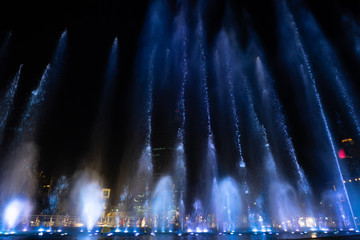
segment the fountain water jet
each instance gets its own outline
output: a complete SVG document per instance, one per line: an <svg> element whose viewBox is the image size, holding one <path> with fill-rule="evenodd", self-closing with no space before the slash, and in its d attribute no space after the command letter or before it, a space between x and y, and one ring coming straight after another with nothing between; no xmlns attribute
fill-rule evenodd
<svg viewBox="0 0 360 240"><path fill-rule="evenodd" d="M300 34L299 34L297 26L292 14L288 8L285 2L283 0L282 4L284 12L285 11L295 38L296 47L303 61L304 65L300 66L303 80L310 83L313 95L313 99L316 103L322 120L323 126L327 136L331 149L332 156L336 166L339 177L340 184L341 184L350 213L352 222L353 222L354 228L358 229L357 228L354 215L348 194L344 181L343 174L338 160L336 151L333 139L328 122L323 106L323 105L318 89L315 78L313 75L312 68L307 55L304 49L301 38Z"/></svg>
<svg viewBox="0 0 360 240"><path fill-rule="evenodd" d="M75 186L73 190L72 195L73 202L77 204L77 209L79 213L84 224L89 231L95 227L102 216L103 211L105 206L105 202L103 196L102 189L99 178L95 172L91 171L83 171L78 174Z"/></svg>
<svg viewBox="0 0 360 240"><path fill-rule="evenodd" d="M216 180L218 176L218 171L216 154L216 150L214 142L214 137L211 125L211 120L209 99L208 86L208 80L207 57L205 43L206 35L205 37L203 22L199 13L199 21L197 33L198 33L198 41L197 41L200 53L200 57L201 61L200 70L201 84L203 92L203 100L205 107L206 112L207 128L207 138L206 161L206 183L211 187L206 190L208 190L205 195L205 200L212 196L213 193L211 192L214 187L212 184L217 184ZM210 204L213 206L216 204L212 201ZM199 226L195 227L191 227L194 229L198 228Z"/></svg>
<svg viewBox="0 0 360 240"><path fill-rule="evenodd" d="M307 12L300 15L306 15L306 24L301 24L306 27L306 32L310 33L318 39L315 43L320 53L321 60L326 67L326 71L329 72L329 77L331 77L333 83L335 83L335 89L341 97L346 107L348 113L354 125L357 132L358 137L360 137L360 123L358 107L355 104L353 100L350 96L353 95L350 89L351 89L344 74L341 70L337 55L331 45L326 39L313 16ZM305 21L303 18L299 20Z"/></svg>
<svg viewBox="0 0 360 240"><path fill-rule="evenodd" d="M292 221L292 218L298 217L300 212L297 205L296 193L289 183L281 179L270 147L265 127L260 122L255 109L253 96L246 80L245 83L245 88L247 92L247 96L249 103L249 114L256 134L261 136L261 144L263 153L264 165L264 169L265 181L268 183L264 187L268 188L266 191L266 195L265 199L268 199L270 208L264 210L270 210L269 214L273 219L272 223L278 226L280 225L283 230L293 229L298 226L287 225L288 221ZM260 216L249 226L253 229L259 230L258 227L260 226L262 230L266 230L271 224L269 224L263 209L261 206L257 206L258 210L254 212L250 212L249 219L254 215ZM285 191L280 191L281 188Z"/></svg>
<svg viewBox="0 0 360 240"><path fill-rule="evenodd" d="M185 163L186 159L184 145L185 130L186 116L185 93L185 88L188 78L189 71L188 66L188 32L185 13L185 8L184 4L179 15L179 25L177 30L180 32L176 34L181 36L181 44L182 42L181 50L182 54L181 59L181 68L182 72L180 94L179 98L178 103L180 114L180 125L177 132L176 140L175 155L174 176L175 187L179 189L179 193L176 197L177 207L180 213L180 220L181 230L184 226L185 213L184 204L185 191L186 179L186 167Z"/></svg>
<svg viewBox="0 0 360 240"><path fill-rule="evenodd" d="M21 222L23 218L25 218L29 216L32 209L32 206L30 202L26 199L18 198L16 198L9 202L5 209L4 214L4 221L6 225L6 229L8 230L12 230L16 228L19 223Z"/></svg>
<svg viewBox="0 0 360 240"><path fill-rule="evenodd" d="M48 65L43 74L36 90L33 91L28 103L24 114L17 131L18 134L11 144L11 151L7 157L7 165L3 166L5 170L0 177L4 180L1 181L2 197L2 201L10 199L14 200L21 196L25 197L26 201L30 201L35 193L35 189L37 181L35 175L35 171L38 155L37 148L32 139L36 136L37 124L36 126L39 116L39 111L44 100L44 96L47 84L47 78L50 67ZM20 179L19 176L23 176Z"/></svg>
<svg viewBox="0 0 360 240"><path fill-rule="evenodd" d="M22 67L23 65L21 64L18 71L7 90L5 95L0 104L0 144L2 143L4 136L5 129L10 112L13 106L14 99L16 91L17 91L19 79L20 79Z"/></svg>
<svg viewBox="0 0 360 240"><path fill-rule="evenodd" d="M235 231L239 222L239 219L242 213L241 210L241 204L242 200L239 191L239 187L237 183L231 177L227 177L221 181L216 185L214 185L213 197L215 204L216 219L216 223L218 230L225 231ZM216 182L213 183L216 184Z"/></svg>
<svg viewBox="0 0 360 240"><path fill-rule="evenodd" d="M172 210L173 208L172 204L173 196L173 183L170 176L163 176L158 182L153 193L151 204L152 214L154 221L154 231L160 230L163 232L167 229L173 229L169 226L170 222L174 215Z"/></svg>
<svg viewBox="0 0 360 240"><path fill-rule="evenodd" d="M266 107L269 111L273 111L272 114L276 120L276 121L285 140L285 144L290 155L290 159L295 167L298 176L297 187L301 192L306 202L305 211L307 212L307 216L313 217L312 202L311 204L312 195L312 191L307 178L306 177L303 170L299 164L296 155L294 146L288 132L286 123L282 108L277 95L274 88L272 79L264 68L263 64L259 56L256 59L256 75L260 85L263 92L262 97L265 104L272 103Z"/></svg>

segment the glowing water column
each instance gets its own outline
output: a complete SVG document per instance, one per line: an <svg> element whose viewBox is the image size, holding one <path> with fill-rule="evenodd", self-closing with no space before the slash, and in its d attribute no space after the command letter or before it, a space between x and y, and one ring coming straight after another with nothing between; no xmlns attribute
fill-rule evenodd
<svg viewBox="0 0 360 240"><path fill-rule="evenodd" d="M185 88L188 77L188 31L186 22L185 5L184 4L180 13L179 18L178 30L181 37L182 47L181 45L182 56L182 60L181 64L182 74L181 82L180 95L178 102L180 113L181 120L180 121L180 126L178 129L176 140L175 155L175 163L174 170L175 187L179 189L179 195L177 201L178 206L177 206L180 213L180 219L181 229L183 229L185 214L184 216L185 210L184 203L186 180L186 168L185 161L186 161L184 145L185 129L186 116L185 95Z"/></svg>
<svg viewBox="0 0 360 240"><path fill-rule="evenodd" d="M302 76L305 81L308 81L312 88L314 96L314 101L316 102L320 115L329 143L331 147L331 151L336 165L339 177L339 181L341 182L345 197L347 203L350 211L351 219L355 228L357 228L352 208L348 194L345 184L341 168L338 160L336 151L333 139L327 119L326 114L324 110L322 102L318 89L315 78L313 74L312 68L307 55L304 49L300 35L297 28L296 23L292 15L285 2L283 2L283 7L286 12L288 18L295 37L296 45L304 64L301 68Z"/></svg>

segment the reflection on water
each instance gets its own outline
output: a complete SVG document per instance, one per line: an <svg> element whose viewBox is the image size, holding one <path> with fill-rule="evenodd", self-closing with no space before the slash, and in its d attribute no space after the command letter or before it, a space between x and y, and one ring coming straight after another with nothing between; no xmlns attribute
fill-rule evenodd
<svg viewBox="0 0 360 240"><path fill-rule="evenodd" d="M0 239L18 240L41 239L58 239L81 240L129 240L199 240L233 240L237 239L242 240L281 240L310 239L335 240L351 240L360 239L360 236L353 233L345 232L341 233L337 232L327 233L322 232L300 233L293 233L267 234L263 233L253 234L255 233L233 234L187 234L182 235L170 234L148 235L137 235L139 236L131 235L101 235L98 233L88 235L86 234L81 234L67 235L63 233L59 234L42 232L40 236L38 233L23 235L14 235L0 236Z"/></svg>

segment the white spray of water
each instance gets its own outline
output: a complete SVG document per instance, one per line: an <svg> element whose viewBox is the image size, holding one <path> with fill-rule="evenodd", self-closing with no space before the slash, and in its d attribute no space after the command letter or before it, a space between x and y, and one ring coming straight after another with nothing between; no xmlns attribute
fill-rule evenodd
<svg viewBox="0 0 360 240"><path fill-rule="evenodd" d="M31 211L32 207L32 206L28 200L20 198L14 198L6 207L4 213L4 221L6 225L6 228L10 230L15 228L21 221L24 218L28 217Z"/></svg>
<svg viewBox="0 0 360 240"><path fill-rule="evenodd" d="M152 203L151 204L152 214L154 218L154 223L155 221L154 227L156 231L159 226L163 232L164 231L168 224L169 219L172 219L173 216L172 209L173 184L170 176L165 176L161 178L157 184L153 193Z"/></svg>
<svg viewBox="0 0 360 240"><path fill-rule="evenodd" d="M102 193L102 188L100 182L95 174L91 174L87 172L83 172L78 180L74 189L73 196L73 200L78 203L78 211L84 224L85 224L88 230L90 230L96 226L102 215L104 209L105 203Z"/></svg>

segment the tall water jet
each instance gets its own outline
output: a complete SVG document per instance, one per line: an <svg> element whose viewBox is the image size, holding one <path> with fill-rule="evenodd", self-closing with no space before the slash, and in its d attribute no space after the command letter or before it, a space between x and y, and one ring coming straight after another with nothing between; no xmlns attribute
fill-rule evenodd
<svg viewBox="0 0 360 240"><path fill-rule="evenodd" d="M186 167L185 163L186 159L184 146L185 130L186 116L185 93L185 89L188 78L189 71L188 66L188 31L187 27L186 18L185 3L180 12L177 20L178 22L177 29L178 33L176 35L180 35L181 47L181 71L182 75L181 77L180 92L178 102L178 107L180 114L180 125L178 129L176 138L175 157L174 173L175 183L175 188L177 188L179 193L176 200L178 209L180 213L180 225L182 230L184 226L184 217L185 219L184 211L185 213L184 203L186 180Z"/></svg>
<svg viewBox="0 0 360 240"><path fill-rule="evenodd" d="M265 151L264 157L265 159L265 169L267 177L269 184L268 194L269 200L271 205L272 215L279 227L285 231L289 229L293 230L298 227L296 220L299 216L298 204L295 191L290 184L280 179L273 155L271 151L266 132L265 128L262 125L262 132Z"/></svg>
<svg viewBox="0 0 360 240"><path fill-rule="evenodd" d="M247 182L247 171L246 166L243 155L241 139L241 130L240 121L238 113L238 106L235 98L234 87L234 82L233 63L234 59L232 59L231 48L232 48L228 33L226 33L224 27L220 32L218 38L218 52L217 63L218 65L222 64L219 61L223 61L224 67L223 65L224 76L218 78L224 78L226 82L227 89L227 93L229 97L230 101L230 105L231 115L234 133L233 137L233 141L236 149L236 165L238 172L241 190L241 196L245 199L242 199L246 201L250 200L244 195L249 193L249 190ZM222 54L220 57L219 54ZM221 60L219 58L221 57ZM220 72L220 70L217 71Z"/></svg>
<svg viewBox="0 0 360 240"><path fill-rule="evenodd" d="M158 182L153 193L152 194L151 207L154 224L153 228L155 232L156 231L160 231L164 232L167 229L172 229L170 222L173 217L173 183L170 176L163 176Z"/></svg>
<svg viewBox="0 0 360 240"><path fill-rule="evenodd" d="M151 3L146 19L146 22L142 32L140 50L137 54L138 62L138 74L137 78L141 86L141 91L143 96L142 104L145 115L141 125L144 129L144 142L142 145L140 155L138 161L138 166L136 174L136 179L142 179L134 183L134 190L136 195L142 195L142 204L140 214L137 218L145 223L136 225L146 225L146 223L150 224L150 217L148 213L148 207L150 203L150 194L152 190L154 180L152 151L153 143L152 144L153 127L154 87L158 79L156 74L158 70L157 62L162 51L162 42L166 36L166 32L162 25L165 20L168 13L167 5L166 1L156 0Z"/></svg>
<svg viewBox="0 0 360 240"><path fill-rule="evenodd" d="M45 69L42 75L39 83L37 88L31 92L31 96L28 103L18 128L18 135L16 138L17 141L16 144L20 144L21 142L25 142L31 140L36 135L37 129L37 122L40 115L40 109L42 105L45 100L45 96L47 92L48 88L48 82L49 74L52 68L49 63Z"/></svg>
<svg viewBox="0 0 360 240"><path fill-rule="evenodd" d="M285 2L283 0L282 5L283 11L285 12L290 24L291 29L293 32L297 49L302 59L303 65L301 65L300 69L303 78L305 82L309 83L312 89L313 101L316 103L324 129L326 133L327 139L331 148L331 153L336 166L338 175L339 177L338 181L342 187L344 194L349 210L352 223L354 228L357 228L354 215L348 194L345 184L342 171L339 162L336 151L335 146L326 115L316 82L309 59L304 49L301 37L298 31L297 26L292 14L288 8Z"/></svg>
<svg viewBox="0 0 360 240"><path fill-rule="evenodd" d="M33 142L37 129L37 123L39 116L39 111L43 102L47 83L47 75L50 68L48 64L42 76L37 89L33 91L28 103L24 114L16 133L18 134L13 141L11 147L11 151L7 157L7 164L4 166L5 170L2 174L1 189L3 189L2 198L2 204L4 204L4 200L9 201L7 200L14 201L20 197L23 198L26 203L30 202L35 193L37 180L35 176L36 170L36 165L38 156L37 147ZM20 179L19 176L23 176Z"/></svg>
<svg viewBox="0 0 360 240"><path fill-rule="evenodd" d="M62 69L62 64L64 56L66 50L67 34L66 29L61 35L58 41L51 63L47 65L42 75L39 83L37 88L31 92L31 96L18 128L17 137L15 143L17 144L23 141L28 141L36 136L37 126L37 122L41 114L41 109L43 106L44 101L49 99L50 91L54 92L56 84L55 85L55 80L58 80L59 75ZM51 78L52 84L48 84Z"/></svg>
<svg viewBox="0 0 360 240"><path fill-rule="evenodd" d="M269 74L264 68L263 64L259 56L256 59L256 73L257 79L261 88L263 92L262 97L263 97L263 101L266 105L265 109L266 108L276 120L275 120L280 130L284 140L286 148L289 153L290 157L292 163L295 167L297 175L297 188L300 190L305 202L306 202L304 210L308 217L313 217L312 202L312 191L308 181L302 168L299 164L297 158L294 146L290 137L288 131L286 123L281 104L273 86L273 82Z"/></svg>
<svg viewBox="0 0 360 240"><path fill-rule="evenodd" d="M51 74L51 78L56 79L52 81L59 80L60 75L63 71L64 64L66 57L67 49L68 33L66 28L62 33L57 43L57 45L51 61L51 64L53 67ZM53 88L57 85L53 84L52 86Z"/></svg>
<svg viewBox="0 0 360 240"><path fill-rule="evenodd" d="M152 159L152 147L151 143L152 129L152 122L153 100L154 65L156 49L151 50L151 55L149 61L147 73L147 78L146 76L147 81L146 114L146 128L145 132L146 136L145 142L139 161L139 166L137 174L143 178L143 183L147 185L142 187L146 188L140 190L148 190L152 181L153 166Z"/></svg>
<svg viewBox="0 0 360 240"><path fill-rule="evenodd" d="M223 61L225 61L224 65L225 76L226 82L228 86L228 90L230 99L231 111L234 127L234 140L235 144L238 154L238 166L241 168L246 168L245 162L243 157L241 141L240 122L239 117L237 111L237 106L234 94L234 85L233 80L232 63L231 48L228 34L227 34L223 28L220 32L218 37L220 46L219 45L220 50L224 52ZM220 64L220 62L217 63Z"/></svg>
<svg viewBox="0 0 360 240"><path fill-rule="evenodd" d="M11 201L19 198L23 198L25 203L31 203L36 191L37 181L36 175L37 169L38 154L37 147L34 142L38 131L38 122L41 115L45 100L48 98L49 83L50 73L54 74L59 72L53 72L50 64L46 66L39 83L36 89L32 91L19 125L15 132L15 135L10 146L5 166L3 166L4 170L1 177L1 189L3 189L2 200L6 199ZM66 34L62 34L57 46L53 60L56 66L59 66L57 58L59 54L59 46L64 45L64 38L66 38ZM11 191L4 191L10 187ZM53 79L57 77L52 74ZM30 211L22 211L26 213ZM20 179L19 176L23 176ZM30 204L26 204L27 207Z"/></svg>
<svg viewBox="0 0 360 240"><path fill-rule="evenodd" d="M110 101L114 94L114 90L116 85L116 81L118 64L118 40L119 39L115 38L111 47L110 52L108 59L108 64L105 75L105 81L97 110L95 121L93 122L93 126L92 133L90 141L90 150L88 154L85 158L88 160L87 167L91 167L95 170L100 173L102 167L102 163L108 142L106 142L109 130L108 128L109 114L111 110L109 106Z"/></svg>
<svg viewBox="0 0 360 240"><path fill-rule="evenodd" d="M299 217L299 211L295 192L291 185L282 179L278 171L270 146L265 127L261 124L256 112L252 93L247 81L245 81L245 87L249 104L249 116L251 120L253 130L261 139L261 153L263 157L264 170L263 171L265 184L264 188L266 189L264 198L268 201L267 209L265 209L261 206L256 206L258 209L249 212L249 222L254 214L258 217L249 225L253 230L258 231L256 230L267 231L271 226L270 219L265 215L267 215L265 211L269 211L269 215L272 219L272 225L278 228L285 230L289 229L294 230L298 228L296 219ZM258 198L262 198L261 194ZM261 226L261 230L257 228Z"/></svg>
<svg viewBox="0 0 360 240"><path fill-rule="evenodd" d="M198 50L200 54L200 73L202 92L203 98L203 102L205 106L206 115L207 131L206 160L205 164L206 168L205 175L205 181L207 185L212 187L206 188L205 199L208 200L212 196L212 192L211 192L214 188L213 184L217 184L218 173L218 169L216 155L216 150L214 142L214 137L211 125L211 120L209 99L208 82L207 49L205 43L206 36L205 34L203 22L200 15L200 9L199 11L197 31L197 44ZM209 210L208 204L215 205L215 203L211 201L207 201L205 205L205 209ZM201 5L199 2L199 9Z"/></svg>
<svg viewBox="0 0 360 240"><path fill-rule="evenodd" d="M10 112L13 107L14 99L16 91L17 91L19 79L20 79L22 67L24 65L20 65L19 69L17 73L13 79L10 85L6 91L6 93L0 103L0 144L1 144L4 138L4 134L6 126Z"/></svg>
<svg viewBox="0 0 360 240"><path fill-rule="evenodd" d="M319 57L321 57L321 62L326 67L326 71L331 79L332 79L331 83L334 84L334 89L341 97L343 102L346 107L347 111L346 112L350 117L355 128L357 132L357 136L360 137L360 127L359 110L351 96L353 95L347 79L344 74L340 66L339 60L337 55L331 44L327 40L317 23L313 16L309 13L301 12L300 16L306 16L306 20L306 24L302 24L305 28L307 33L311 34L312 36L316 36L317 40L314 44L319 53ZM304 22L305 20L301 18L300 21Z"/></svg>

